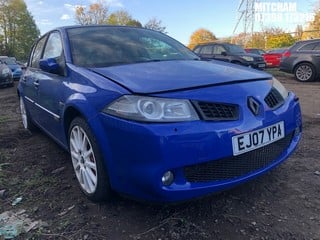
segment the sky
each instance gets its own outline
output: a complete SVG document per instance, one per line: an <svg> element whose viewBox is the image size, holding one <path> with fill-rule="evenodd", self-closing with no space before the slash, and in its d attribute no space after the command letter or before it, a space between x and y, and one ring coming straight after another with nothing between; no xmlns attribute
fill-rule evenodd
<svg viewBox="0 0 320 240"><path fill-rule="evenodd" d="M242 11L245 5L248 0L151 0L105 0L109 7L109 11L126 10L135 19L144 24L149 20L154 17L161 21L168 35L187 45L193 32L200 28L204 28L210 31L218 38L228 37L244 31L244 21L240 21L238 27L234 30ZM257 13L254 18L254 30L258 31L263 27L279 27L289 32L293 32L298 24L305 25L307 21L311 21L316 6L320 4L320 0L259 0L255 6ZM76 6L87 6L98 1L94 0L24 0L38 27L42 34L56 27L76 24L75 19L75 10ZM242 1L244 3L239 10L239 6Z"/></svg>

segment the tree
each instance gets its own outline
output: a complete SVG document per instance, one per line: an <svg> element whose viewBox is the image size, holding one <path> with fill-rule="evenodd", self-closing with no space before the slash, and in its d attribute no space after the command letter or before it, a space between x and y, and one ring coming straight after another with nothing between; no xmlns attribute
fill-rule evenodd
<svg viewBox="0 0 320 240"><path fill-rule="evenodd" d="M266 40L265 38L265 34L260 32L257 32L253 33L249 40L245 45L246 48L253 48L264 49L265 47Z"/></svg>
<svg viewBox="0 0 320 240"><path fill-rule="evenodd" d="M318 9L315 13L313 21L310 22L307 27L305 32L303 34L303 39L309 39L316 38L320 38L320 9Z"/></svg>
<svg viewBox="0 0 320 240"><path fill-rule="evenodd" d="M216 36L211 32L210 31L203 28L201 28L192 33L192 34L190 37L189 43L188 46L191 50L192 49L198 44L206 43L211 42L217 40Z"/></svg>
<svg viewBox="0 0 320 240"><path fill-rule="evenodd" d="M245 46L246 42L247 42L248 36L247 34L243 32L244 33L240 33L237 35L232 37L231 42L233 44L242 45L240 46Z"/></svg>
<svg viewBox="0 0 320 240"><path fill-rule="evenodd" d="M40 32L36 25L34 20L32 16L28 11L26 5L23 0L0 0L0 28L1 50L3 55L14 56L18 59L22 59L23 60L27 59L29 52L31 46L35 40L40 34Z"/></svg>
<svg viewBox="0 0 320 240"><path fill-rule="evenodd" d="M103 24L118 25L127 26L142 27L141 22L133 18L127 11L123 10L119 10L109 14L109 7L105 4L105 0L100 0L96 3L89 5L89 7L81 6L77 7L75 13L75 18L76 22L82 25L97 24ZM165 31L166 27L162 26L161 21L156 19L157 18L152 18L146 23L144 27L150 29L166 33Z"/></svg>
<svg viewBox="0 0 320 240"><path fill-rule="evenodd" d="M287 47L293 44L295 41L294 37L290 34L285 32L283 29L279 28L272 27L270 28L266 28L264 29L265 41L265 48L268 49L278 48Z"/></svg>
<svg viewBox="0 0 320 240"><path fill-rule="evenodd" d="M151 18L144 26L145 28L157 31L164 33L168 33L164 30L166 30L166 27L164 26L162 26L162 24L161 20L158 20L158 19L154 17L155 18Z"/></svg>
<svg viewBox="0 0 320 240"><path fill-rule="evenodd" d="M142 27L142 24L138 21L134 19L133 18L127 11L123 10L120 10L115 12L110 15L107 21L108 24L115 25L129 26Z"/></svg>
<svg viewBox="0 0 320 240"><path fill-rule="evenodd" d="M280 31L270 32L266 32L266 49L280 48L287 47L291 46L296 40L295 39L291 34L287 33L286 33L282 30Z"/></svg>
<svg viewBox="0 0 320 240"><path fill-rule="evenodd" d="M297 26L295 30L295 39L298 40L302 40L303 34L303 29L302 25L297 25Z"/></svg>
<svg viewBox="0 0 320 240"><path fill-rule="evenodd" d="M77 7L75 12L75 16L76 22L82 25L97 24L102 24L107 23L109 15L108 17L109 8L105 3L104 1L100 0L99 2L91 4L88 9L86 7L80 6Z"/></svg>

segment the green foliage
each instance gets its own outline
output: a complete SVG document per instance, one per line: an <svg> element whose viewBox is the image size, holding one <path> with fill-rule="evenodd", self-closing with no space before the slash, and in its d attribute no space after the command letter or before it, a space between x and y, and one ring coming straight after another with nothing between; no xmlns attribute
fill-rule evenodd
<svg viewBox="0 0 320 240"><path fill-rule="evenodd" d="M166 27L162 26L162 22L156 18L153 18L149 20L144 26L145 28L150 29L161 32L166 33Z"/></svg>
<svg viewBox="0 0 320 240"><path fill-rule="evenodd" d="M294 37L290 34L286 33L279 33L281 34L267 35L266 44L266 49L270 49L287 47L291 46L296 41Z"/></svg>
<svg viewBox="0 0 320 240"><path fill-rule="evenodd" d="M109 7L102 1L99 1L99 2L91 4L88 9L82 6L80 6L76 8L75 17L77 23L82 25L99 24L103 24L107 22L108 18Z"/></svg>
<svg viewBox="0 0 320 240"><path fill-rule="evenodd" d="M127 11L123 10L119 10L111 14L108 18L106 22L108 24L112 25L116 25L129 26L142 27L142 24L138 21L134 19L133 18Z"/></svg>
<svg viewBox="0 0 320 240"><path fill-rule="evenodd" d="M266 42L265 35L266 34L262 33L256 32L258 33L254 33L249 40L244 46L247 48L253 48L264 49L265 47Z"/></svg>
<svg viewBox="0 0 320 240"><path fill-rule="evenodd" d="M81 6L77 7L75 14L75 19L77 23L82 25L95 24L102 24L119 25L126 26L143 27L141 22L133 18L127 11L123 10L116 11L112 13L109 13L109 7L104 0L99 0L98 2L90 4L88 8ZM155 18L151 18L144 26L146 28L166 33L165 32L166 27L162 26L161 21Z"/></svg>
<svg viewBox="0 0 320 240"><path fill-rule="evenodd" d="M1 55L15 56L17 59L26 60L31 46L35 40L40 34L40 32L36 25L34 20L32 16L28 11L25 2L22 0L0 0L0 25Z"/></svg>
<svg viewBox="0 0 320 240"><path fill-rule="evenodd" d="M197 30L191 35L190 40L188 46L191 49L193 49L196 45L204 43L212 42L216 40L218 40L217 39L213 33L210 31L202 28Z"/></svg>
<svg viewBox="0 0 320 240"><path fill-rule="evenodd" d="M289 33L285 33L285 31L280 28L267 28L260 32L256 32L251 36L247 34L241 33L238 35L233 37L232 42L236 44L241 45L247 48L256 48L268 50L270 49L288 47L292 45L297 39L297 35L293 36Z"/></svg>

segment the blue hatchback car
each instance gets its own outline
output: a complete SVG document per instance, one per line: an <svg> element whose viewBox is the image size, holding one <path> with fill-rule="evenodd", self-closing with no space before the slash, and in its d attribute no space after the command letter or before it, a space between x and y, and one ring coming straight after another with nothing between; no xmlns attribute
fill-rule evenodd
<svg viewBox="0 0 320 240"><path fill-rule="evenodd" d="M139 199L157 202L173 202L182 201L230 188L262 175L282 162L292 154L301 137L302 120L298 98L291 92L287 91L280 82L267 73L232 64L216 61L202 61L191 51L175 40L161 33L141 28L96 25L62 27L49 32L39 39L33 46L27 68L19 83L18 90L23 125L27 129L40 128L70 153L76 177L84 194L93 201L105 200L112 196L113 191Z"/></svg>
<svg viewBox="0 0 320 240"><path fill-rule="evenodd" d="M12 76L15 81L18 81L20 78L22 74L22 70L19 64L17 63L15 58L14 57L0 56L0 60L1 62L6 64L11 70L12 72Z"/></svg>

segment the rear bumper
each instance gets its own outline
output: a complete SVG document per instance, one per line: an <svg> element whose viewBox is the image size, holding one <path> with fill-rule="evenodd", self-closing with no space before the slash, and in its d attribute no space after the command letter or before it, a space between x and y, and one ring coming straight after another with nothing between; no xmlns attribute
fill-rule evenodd
<svg viewBox="0 0 320 240"><path fill-rule="evenodd" d="M287 73L293 73L293 67L291 66L292 65L285 62L281 61L279 66L279 70Z"/></svg>

